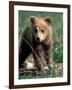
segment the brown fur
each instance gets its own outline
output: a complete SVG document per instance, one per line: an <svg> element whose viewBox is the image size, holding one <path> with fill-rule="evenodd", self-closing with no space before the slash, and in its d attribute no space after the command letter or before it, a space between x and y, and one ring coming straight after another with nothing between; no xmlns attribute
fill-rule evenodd
<svg viewBox="0 0 72 90"><path fill-rule="evenodd" d="M28 55L32 52L33 52L33 56L34 58L35 64L38 68L38 70L43 70L44 72L44 67L47 63L48 65L48 66L52 67L53 63L52 56L52 34L53 30L52 25L52 21L50 17L44 18L45 19L40 18L40 19L34 16L31 16L31 23L30 27L27 28L23 34L22 39L20 45L19 60L19 67L23 61L24 59L24 62L27 56L28 58ZM37 31L40 32L42 34L41 41L39 42L37 42L35 36L36 34L34 30L36 29L34 28L38 29L36 28L40 29ZM26 41L29 43L36 53L36 55L33 51L33 49L32 51L30 47L29 49L29 45L27 45ZM45 53L43 54L45 59L42 58L42 51ZM44 32L41 31L42 29L43 31ZM40 35L39 38L40 40Z"/></svg>

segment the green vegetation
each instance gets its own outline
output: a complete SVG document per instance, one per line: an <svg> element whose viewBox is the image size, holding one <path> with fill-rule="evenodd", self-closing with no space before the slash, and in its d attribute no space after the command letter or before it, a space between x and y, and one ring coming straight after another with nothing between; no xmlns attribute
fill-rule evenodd
<svg viewBox="0 0 72 90"><path fill-rule="evenodd" d="M25 29L27 26L28 25L30 24L30 16L34 16L42 18L41 17L43 18L49 16L51 16L53 20L53 29L54 27L53 34L53 59L55 63L62 63L63 61L63 13L51 12L44 12L30 11L19 11L19 40L20 40L22 33ZM24 79L28 78L26 79L31 78L36 78L37 75L35 73L31 73L31 76L30 74L26 75L24 74L20 74L19 78L21 79L25 78ZM49 70L46 77L56 77L55 68L53 68Z"/></svg>
<svg viewBox="0 0 72 90"><path fill-rule="evenodd" d="M48 70L45 74L41 73L36 72L38 71L34 71L23 73L25 72L21 73L20 72L19 79L29 79L42 78L46 78L53 77L51 78L56 77L56 74L55 67L51 68L50 67L49 72Z"/></svg>

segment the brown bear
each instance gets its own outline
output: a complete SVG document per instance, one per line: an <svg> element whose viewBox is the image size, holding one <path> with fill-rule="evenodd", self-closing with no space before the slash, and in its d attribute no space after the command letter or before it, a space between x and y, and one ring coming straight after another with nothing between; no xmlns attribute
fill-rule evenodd
<svg viewBox="0 0 72 90"><path fill-rule="evenodd" d="M38 18L34 16L31 16L31 23L26 29L23 33L20 44L19 51L19 68L20 68L22 64L25 60L30 54L31 53L33 53L33 56L35 64L39 71L40 70L44 70L44 69L43 65L45 64L46 66L46 64L51 67L53 66L52 53L52 34L53 30L52 21L51 17L42 18ZM41 54L43 51L44 55L43 53L45 59L43 60L42 61L42 56Z"/></svg>

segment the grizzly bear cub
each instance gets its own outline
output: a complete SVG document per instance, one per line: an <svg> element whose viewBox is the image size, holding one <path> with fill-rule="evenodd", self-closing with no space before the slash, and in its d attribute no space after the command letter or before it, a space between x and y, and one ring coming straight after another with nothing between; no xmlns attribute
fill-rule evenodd
<svg viewBox="0 0 72 90"><path fill-rule="evenodd" d="M35 64L38 70L42 70L44 69L43 65L46 64L47 64L48 68L49 66L51 67L53 66L52 53L52 31L53 33L52 21L51 17L47 17L43 19L44 18L38 18L34 16L31 16L31 23L26 29L23 33L20 44L19 51L19 68L20 68L22 64L25 60L30 54L31 53L33 53L33 56ZM42 50L44 53L44 59L45 57L44 62L41 57L42 57L41 54Z"/></svg>

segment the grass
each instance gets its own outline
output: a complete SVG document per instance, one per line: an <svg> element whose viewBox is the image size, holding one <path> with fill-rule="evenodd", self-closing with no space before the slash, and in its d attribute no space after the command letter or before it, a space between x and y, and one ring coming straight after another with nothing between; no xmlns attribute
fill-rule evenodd
<svg viewBox="0 0 72 90"><path fill-rule="evenodd" d="M63 75L63 64L61 63L54 63L54 65L51 69L50 67L48 71L45 72L47 73L39 72L38 71L33 69L34 70L27 70L21 71L20 69L19 74L19 79L30 79L43 78L51 78L62 77Z"/></svg>
<svg viewBox="0 0 72 90"><path fill-rule="evenodd" d="M31 71L33 72L22 73L19 75L19 79L31 79L42 78L46 78L53 77L51 78L56 77L56 71L54 70L57 70L53 67L54 68L50 68L49 71L47 71L44 75L43 73L39 73L36 71L37 72Z"/></svg>
<svg viewBox="0 0 72 90"><path fill-rule="evenodd" d="M57 43L54 44L53 53L54 61L57 63L62 63L63 61L63 44L60 45Z"/></svg>

